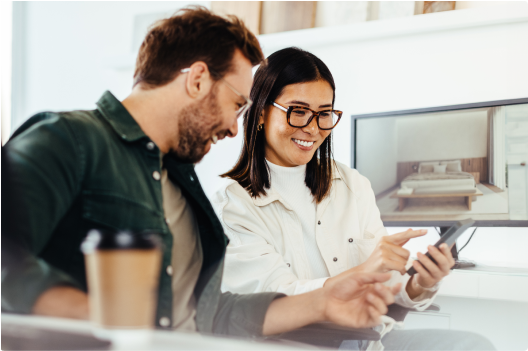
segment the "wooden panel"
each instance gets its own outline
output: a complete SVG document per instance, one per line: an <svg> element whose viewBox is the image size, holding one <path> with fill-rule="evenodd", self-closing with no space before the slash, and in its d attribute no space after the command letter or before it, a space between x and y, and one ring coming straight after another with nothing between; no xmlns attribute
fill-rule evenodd
<svg viewBox="0 0 528 351"><path fill-rule="evenodd" d="M446 11L455 10L456 1L424 1L423 10L424 14L428 13L432 13Z"/></svg>
<svg viewBox="0 0 528 351"><path fill-rule="evenodd" d="M260 25L262 2L260 1L211 1L211 10L220 15L234 15L241 19L250 31L251 31L256 35L260 35Z"/></svg>
<svg viewBox="0 0 528 351"><path fill-rule="evenodd" d="M261 34L265 34L310 28L314 27L317 1L264 1L262 5L262 12L260 32Z"/></svg>
<svg viewBox="0 0 528 351"><path fill-rule="evenodd" d="M487 157L482 158L477 158L461 159L461 167L462 171L467 172L479 172L480 176L480 182L488 183L488 164ZM418 172L419 162L401 162L397 164L397 182L400 183L404 178L413 173Z"/></svg>

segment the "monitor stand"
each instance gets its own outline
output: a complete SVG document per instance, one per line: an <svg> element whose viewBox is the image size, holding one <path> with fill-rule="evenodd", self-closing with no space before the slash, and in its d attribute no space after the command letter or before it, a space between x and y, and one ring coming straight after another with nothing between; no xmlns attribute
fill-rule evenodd
<svg viewBox="0 0 528 351"><path fill-rule="evenodd" d="M459 260L457 251L458 251L456 243L452 247L451 251L452 255L455 260L455 264L453 268L451 269L457 269L475 267L475 263L468 261ZM439 227L440 231L440 236L441 236L448 231L450 227Z"/></svg>

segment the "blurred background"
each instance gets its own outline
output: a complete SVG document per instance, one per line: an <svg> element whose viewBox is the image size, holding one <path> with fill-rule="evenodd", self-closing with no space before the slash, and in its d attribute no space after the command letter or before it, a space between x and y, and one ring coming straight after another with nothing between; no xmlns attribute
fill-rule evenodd
<svg viewBox="0 0 528 351"><path fill-rule="evenodd" d="M136 54L149 25L189 5L202 5L222 15L231 14L239 16L258 37L266 56L285 47L296 46L314 53L328 65L336 82L336 108L344 111L344 116L334 132L334 154L338 161L351 166L351 115L432 107L528 97L528 3L524 1L324 1L186 2L127 1L83 2L19 2L1 1L0 5L1 45L1 100L2 144L6 142L12 132L36 112L95 108L95 103L106 89L121 100L130 93ZM528 277L515 279L513 285L496 283L497 294L482 295L478 287L445 292L438 299L443 308L440 314L407 319L408 327L435 327L472 330L486 334L499 349L524 349L528 348L527 321L511 317L522 311L528 316ZM505 267L528 267L528 228L479 228L471 243L461 254L462 258ZM237 159L241 145L241 133L235 138L219 142L196 168L206 194L211 197L221 181L218 175L230 169ZM438 236L432 227L427 237L409 244L410 251L424 250L427 243L434 243ZM483 322L490 318L506 322L492 328ZM468 239L469 233L460 239L461 247ZM405 228L388 228L393 234ZM505 299L504 290L511 292Z"/></svg>

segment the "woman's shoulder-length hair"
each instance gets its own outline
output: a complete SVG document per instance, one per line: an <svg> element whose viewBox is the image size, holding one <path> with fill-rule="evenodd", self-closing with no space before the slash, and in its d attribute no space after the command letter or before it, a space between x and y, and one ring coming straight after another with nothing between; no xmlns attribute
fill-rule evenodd
<svg viewBox="0 0 528 351"><path fill-rule="evenodd" d="M265 140L264 131L257 130L259 119L264 108L275 100L287 85L323 80L329 83L333 91L332 107L334 105L335 95L335 84L331 73L327 66L318 58L314 55L298 48L290 47L276 52L269 56L266 62L261 65L256 72L250 94L250 98L253 102L252 106L244 116L244 139L242 151L236 164L232 169L221 176L234 179L254 197L266 195L266 189L270 189L270 179L268 166L265 159ZM314 154L313 158L308 163L306 169L305 183L310 190L316 202L320 203L330 192L332 184L333 161L332 148L332 133L330 133Z"/></svg>

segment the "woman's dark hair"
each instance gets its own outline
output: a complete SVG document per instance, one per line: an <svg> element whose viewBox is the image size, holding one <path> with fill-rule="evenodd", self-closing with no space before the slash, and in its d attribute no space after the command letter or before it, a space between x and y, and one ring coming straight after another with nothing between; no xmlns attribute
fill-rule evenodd
<svg viewBox="0 0 528 351"><path fill-rule="evenodd" d="M318 58L314 55L298 48L291 47L275 52L267 58L267 64L262 64L256 72L250 95L253 104L244 117L244 143L241 154L234 168L221 176L234 179L254 197L266 194L266 189L270 188L269 170L265 160L265 141L264 132L257 132L260 117L264 108L278 98L285 87L294 84L323 80L328 82L333 90L332 107L335 99L335 84L332 76L327 66ZM333 161L331 145L331 134L329 134L307 164L305 182L318 204L330 193L332 181L332 169Z"/></svg>

